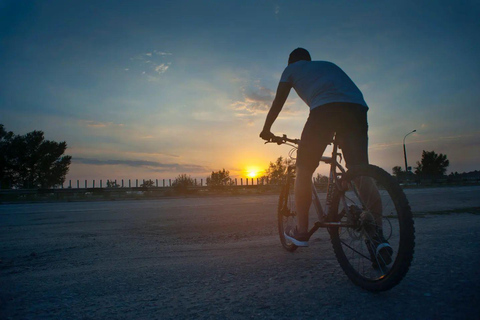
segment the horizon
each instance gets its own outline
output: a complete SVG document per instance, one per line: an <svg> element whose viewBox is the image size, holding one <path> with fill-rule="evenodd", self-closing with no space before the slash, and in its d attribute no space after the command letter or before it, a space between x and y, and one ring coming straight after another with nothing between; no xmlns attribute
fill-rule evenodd
<svg viewBox="0 0 480 320"><path fill-rule="evenodd" d="M261 172L280 156L287 157L289 147L266 144L258 137L289 54L294 48L303 47L310 51L313 60L332 61L345 71L362 91L369 108L369 161L391 173L394 166L404 167L403 137L413 130L406 140L408 163L414 169L424 150L445 154L451 162L446 173L480 170L480 131L478 127L480 95L476 91L480 83L480 41L479 4L467 1L426 4L410 1L394 3L331 1L297 4L279 1L255 2L226 1L221 3L186 1L171 2L143 0L126 2L114 7L107 3L92 1L71 2L9 1L0 3L0 102L1 122L7 131L22 134L36 130L44 131L46 140L67 141L66 154L73 157L66 180L173 179L181 174L206 179L212 171L227 169L233 178L253 177L253 171ZM283 111L271 129L275 134L298 138L308 115L308 108L292 90ZM327 174L327 167L323 164L316 173Z"/></svg>

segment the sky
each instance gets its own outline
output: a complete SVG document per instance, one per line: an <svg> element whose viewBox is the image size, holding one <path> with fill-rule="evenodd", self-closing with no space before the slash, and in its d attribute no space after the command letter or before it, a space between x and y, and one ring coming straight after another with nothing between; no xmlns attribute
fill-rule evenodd
<svg viewBox="0 0 480 320"><path fill-rule="evenodd" d="M408 165L414 167L421 157L423 150L446 154L451 163L446 173L480 170L480 61L480 1L346 1L336 0L314 1L227 1L142 0L130 1L10 1L0 0L0 122L8 130L20 135L35 130L43 130L46 139L67 142L67 154L73 157L67 179L173 179L180 174L187 174L194 178L206 178L211 172L225 168L234 177L244 177L252 171L262 171L279 156L288 156L289 147L263 143L259 135L290 52L299 46L310 50L313 60L327 60L339 65L360 88L369 107L369 161L390 172L393 166L404 166L402 138L413 130L418 130L406 138ZM292 89L284 109L272 128L273 133L299 137L308 113L308 108ZM316 172L327 173L327 167L323 164Z"/></svg>

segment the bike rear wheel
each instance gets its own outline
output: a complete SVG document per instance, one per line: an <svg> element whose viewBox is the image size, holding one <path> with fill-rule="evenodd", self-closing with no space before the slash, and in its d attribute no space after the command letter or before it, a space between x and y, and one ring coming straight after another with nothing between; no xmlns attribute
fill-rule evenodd
<svg viewBox="0 0 480 320"><path fill-rule="evenodd" d="M293 176L289 175L287 177L287 181L282 188L279 199L277 214L278 226L278 230L281 243L284 249L290 252L296 251L297 246L285 238L284 233L291 228L295 228L297 224L297 220L295 204L294 197L294 180Z"/></svg>
<svg viewBox="0 0 480 320"><path fill-rule="evenodd" d="M336 214L336 220L342 222L343 227L330 227L329 230L335 255L343 270L353 283L369 291L384 291L390 289L399 283L406 274L413 258L414 246L414 225L411 210L406 197L396 180L381 168L372 165L352 167L341 179L340 184L343 190L336 192L332 205ZM386 243L390 244L391 250L385 244Z"/></svg>

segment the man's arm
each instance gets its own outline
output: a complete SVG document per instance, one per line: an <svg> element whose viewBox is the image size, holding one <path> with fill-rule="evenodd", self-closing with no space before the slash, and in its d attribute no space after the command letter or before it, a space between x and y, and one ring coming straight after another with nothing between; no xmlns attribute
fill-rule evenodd
<svg viewBox="0 0 480 320"><path fill-rule="evenodd" d="M271 127L278 116L284 105L292 87L290 83L284 82L280 82L277 88L277 92L271 107L267 115L263 129L261 133L260 132L260 137L265 140L269 140L275 135L271 131Z"/></svg>

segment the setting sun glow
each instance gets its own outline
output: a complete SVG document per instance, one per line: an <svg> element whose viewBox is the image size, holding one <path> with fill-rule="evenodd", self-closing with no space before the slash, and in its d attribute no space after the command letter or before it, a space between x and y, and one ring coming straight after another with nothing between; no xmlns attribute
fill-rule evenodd
<svg viewBox="0 0 480 320"><path fill-rule="evenodd" d="M255 178L260 177L261 173L261 170L259 168L255 167L250 167L246 169L246 176L249 178Z"/></svg>

